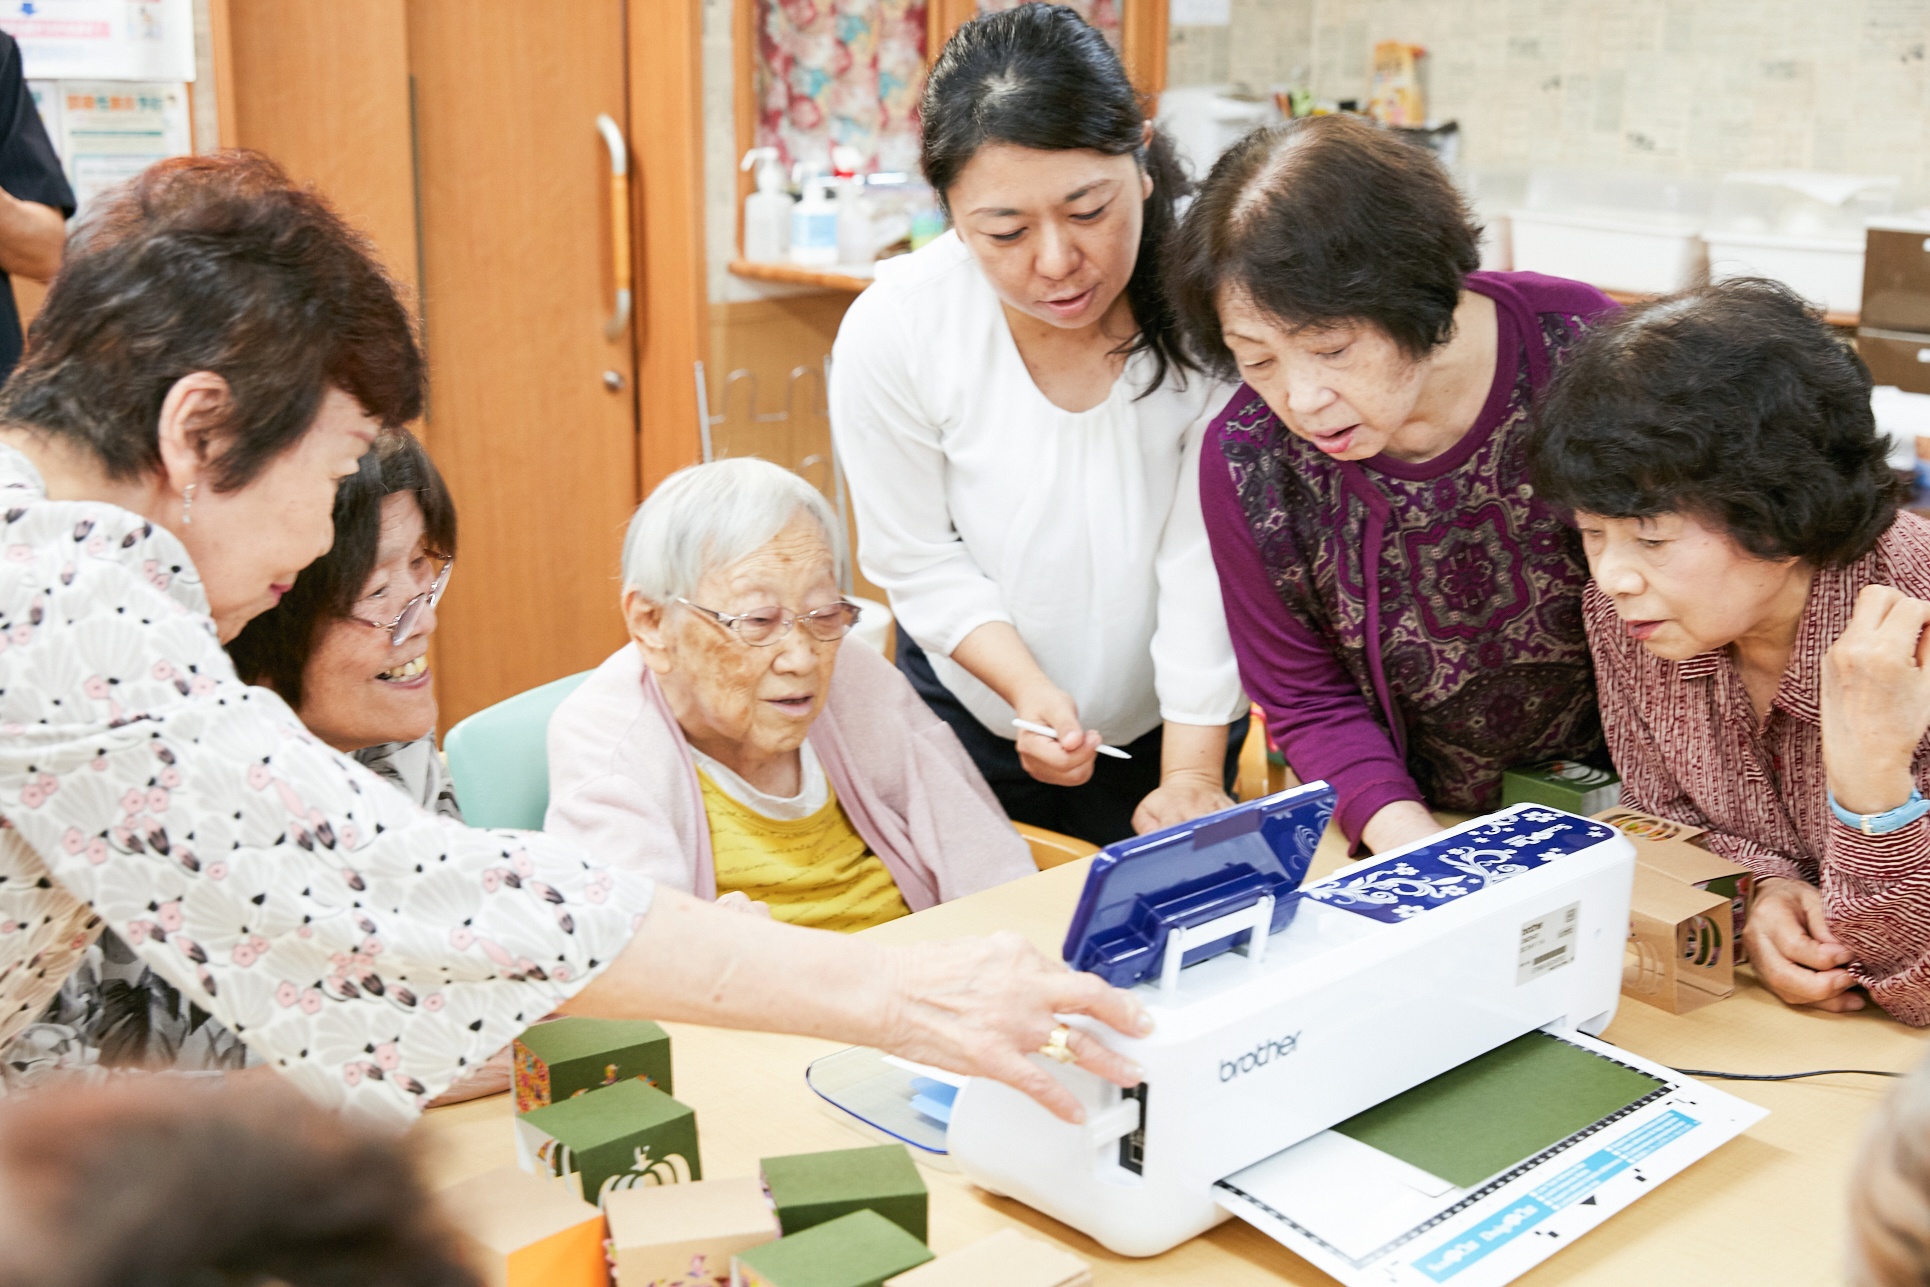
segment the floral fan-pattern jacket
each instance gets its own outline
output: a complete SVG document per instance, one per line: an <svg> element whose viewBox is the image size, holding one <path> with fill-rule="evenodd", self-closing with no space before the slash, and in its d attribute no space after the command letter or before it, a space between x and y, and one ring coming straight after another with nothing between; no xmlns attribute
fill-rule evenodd
<svg viewBox="0 0 1930 1287"><path fill-rule="evenodd" d="M37 472L20 453L0 446L0 1047L41 1013L103 926L111 927L153 969L314 1098L400 1125L473 1066L576 992L623 948L649 905L652 883L632 873L607 870L564 842L540 834L473 830L423 811L355 761L312 738L279 696L240 684L218 642L198 577L178 539L134 514L103 503L49 501Z"/></svg>

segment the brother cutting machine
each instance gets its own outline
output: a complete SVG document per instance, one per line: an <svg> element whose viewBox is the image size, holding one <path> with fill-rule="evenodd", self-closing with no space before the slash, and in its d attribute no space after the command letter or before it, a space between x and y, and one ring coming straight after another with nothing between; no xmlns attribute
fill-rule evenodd
<svg viewBox="0 0 1930 1287"><path fill-rule="evenodd" d="M1515 806L1299 888L1335 802L1331 788L1320 782L1114 846L1096 856L1065 943L1067 964L1136 990L1157 1021L1152 1035L1135 1041L1082 1017L1070 1022L1138 1062L1146 1080L1129 1093L1077 1068L1039 1061L1082 1101L1088 1120L1071 1126L1004 1084L972 1078L955 1094L944 1144L957 1168L983 1188L1019 1199L1125 1255L1152 1256L1239 1213L1346 1283L1504 1283L1762 1116L1761 1110L1590 1038L1608 1026L1618 1003L1634 861L1633 846L1612 827L1543 806ZM1473 1160L1474 1174L1374 1148L1349 1119L1504 1046L1517 1074L1543 1078L1547 1054L1613 1100L1560 1097L1609 1110L1501 1162Z"/></svg>

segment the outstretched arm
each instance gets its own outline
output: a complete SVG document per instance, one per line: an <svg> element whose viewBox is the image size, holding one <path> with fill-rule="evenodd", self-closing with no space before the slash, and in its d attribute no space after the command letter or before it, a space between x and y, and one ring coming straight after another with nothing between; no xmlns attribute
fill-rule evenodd
<svg viewBox="0 0 1930 1287"><path fill-rule="evenodd" d="M1032 1096L1065 1120L1080 1121L1081 1111L1071 1093L1025 1055L1044 1047L1061 1014L1087 1014L1130 1036L1146 1035L1152 1022L1130 994L1047 960L1015 933L905 945L889 945L727 912L702 901L661 888L629 945L608 968L564 1005L565 1012L605 1017L646 1018L824 1037L877 1047L920 1062L1002 1081ZM1070 1040L1079 1065L1124 1087L1138 1083L1139 1071L1123 1057L1076 1031Z"/></svg>

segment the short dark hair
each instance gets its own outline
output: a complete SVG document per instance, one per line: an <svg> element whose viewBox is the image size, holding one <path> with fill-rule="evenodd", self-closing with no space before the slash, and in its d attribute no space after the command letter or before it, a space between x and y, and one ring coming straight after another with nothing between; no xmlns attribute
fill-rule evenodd
<svg viewBox="0 0 1930 1287"><path fill-rule="evenodd" d="M1430 152L1360 117L1333 115L1302 118L1252 131L1219 157L1181 224L1168 271L1168 289L1195 357L1221 377L1236 378L1238 368L1223 340L1218 309L1220 291L1227 286L1241 292L1261 311L1291 329L1366 322L1382 330L1409 358L1417 360L1449 339L1465 277L1479 266L1479 227L1445 170Z"/></svg>
<svg viewBox="0 0 1930 1287"><path fill-rule="evenodd" d="M397 1140L351 1124L272 1080L251 1085L147 1075L88 1086L75 1082L8 1098L0 1109L0 1173L22 1230L0 1247L0 1283L8 1287L105 1287L231 1283L356 1284L368 1287L474 1287L478 1280L461 1261L455 1238L436 1211L410 1153Z"/></svg>
<svg viewBox="0 0 1930 1287"><path fill-rule="evenodd" d="M1145 142L1146 100L1134 89L1121 61L1104 37L1064 4L1030 3L969 20L948 40L928 75L921 103L921 169L942 203L965 167L986 143L1003 143L1043 151L1090 150L1111 156L1134 155L1141 170L1153 178L1153 191L1142 204L1142 229L1136 262L1126 288L1138 332L1121 351L1151 355L1155 373L1141 396L1158 388L1169 373L1192 369L1163 282L1163 260L1176 220L1175 203L1192 188L1168 138L1158 130Z"/></svg>
<svg viewBox="0 0 1930 1287"><path fill-rule="evenodd" d="M298 710L303 700L303 674L324 629L348 616L375 567L384 499L399 492L414 493L423 512L426 545L438 556L454 558L458 528L453 502L437 469L418 440L405 429L386 431L362 461L359 472L341 481L334 509L335 541L328 552L302 572L278 605L252 619L226 648L242 681L271 688Z"/></svg>
<svg viewBox="0 0 1930 1287"><path fill-rule="evenodd" d="M1720 524L1743 549L1762 559L1800 558L1816 566L1846 565L1867 553L1895 518L1901 490L1872 417L1870 374L1861 359L1824 324L1819 313L1780 282L1739 278L1706 286L1626 310L1595 325L1568 354L1537 405L1527 445L1537 498L1561 509L1617 518L1642 518L1670 512L1694 514Z"/></svg>
<svg viewBox="0 0 1930 1287"><path fill-rule="evenodd" d="M0 421L59 437L94 454L112 479L129 481L160 469L157 425L164 398L175 382L194 371L210 371L226 379L232 396L225 443L211 473L217 491L238 489L308 431L330 386L350 394L367 415L392 428L420 415L425 371L408 314L366 240L347 226L314 191L296 186L269 158L247 151L170 159L151 166L84 219L30 333L21 363L0 395Z"/></svg>

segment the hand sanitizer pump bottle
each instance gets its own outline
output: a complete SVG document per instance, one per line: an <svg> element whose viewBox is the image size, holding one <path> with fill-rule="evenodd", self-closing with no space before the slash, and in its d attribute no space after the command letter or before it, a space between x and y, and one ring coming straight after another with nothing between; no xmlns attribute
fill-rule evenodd
<svg viewBox="0 0 1930 1287"><path fill-rule="evenodd" d="M834 173L837 184L837 233L838 263L859 266L872 264L876 253L871 206L864 190L864 178L855 172L864 159L855 148L840 144L833 152Z"/></svg>
<svg viewBox="0 0 1930 1287"><path fill-rule="evenodd" d="M800 199L791 211L790 260L800 267L829 268L836 264L838 255L837 208L828 191L831 181L822 177L816 166L807 164L801 167Z"/></svg>
<svg viewBox="0 0 1930 1287"><path fill-rule="evenodd" d="M755 169L756 190L745 198L743 230L743 258L755 262L782 262L789 250L793 199L783 189L783 170L778 150L773 147L757 147L745 152L740 168L746 170Z"/></svg>

